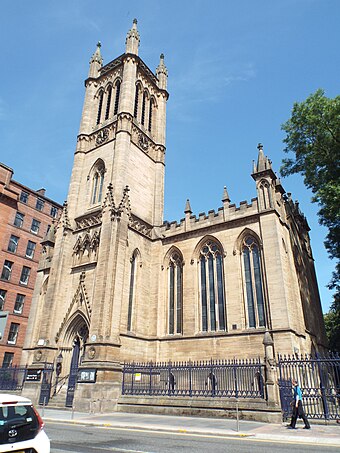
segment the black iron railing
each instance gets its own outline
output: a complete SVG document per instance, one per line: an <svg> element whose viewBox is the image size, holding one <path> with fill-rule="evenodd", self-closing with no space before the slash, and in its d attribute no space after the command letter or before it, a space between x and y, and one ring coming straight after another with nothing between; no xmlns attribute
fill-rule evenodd
<svg viewBox="0 0 340 453"><path fill-rule="evenodd" d="M13 367L0 368L0 390L13 391L22 390L26 375L27 371L27 367L18 367Z"/></svg>
<svg viewBox="0 0 340 453"><path fill-rule="evenodd" d="M297 380L301 388L303 396L303 403L304 409L308 418L317 419L340 419L340 357L337 353L326 357L318 355L312 356L278 356L279 378L279 385L281 401L281 405L284 419L290 417L291 413L291 408L290 404L293 397L291 379L293 378Z"/></svg>
<svg viewBox="0 0 340 453"><path fill-rule="evenodd" d="M123 376L122 393L126 395L158 395L198 397L224 397L247 398L264 398L264 366L258 358L253 360L233 360L201 362L159 363L125 363L123 369Z"/></svg>

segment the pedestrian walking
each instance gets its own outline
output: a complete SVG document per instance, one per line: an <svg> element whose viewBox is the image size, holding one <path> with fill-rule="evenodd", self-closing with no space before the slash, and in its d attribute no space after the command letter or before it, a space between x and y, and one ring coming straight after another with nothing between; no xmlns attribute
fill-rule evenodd
<svg viewBox="0 0 340 453"><path fill-rule="evenodd" d="M292 379L291 381L294 388L294 399L292 403L293 408L293 412L291 422L289 426L288 424L288 428L292 429L296 429L296 422L298 417L303 419L305 425L303 429L310 429L310 425L304 411L302 404L302 394L301 389L296 379Z"/></svg>

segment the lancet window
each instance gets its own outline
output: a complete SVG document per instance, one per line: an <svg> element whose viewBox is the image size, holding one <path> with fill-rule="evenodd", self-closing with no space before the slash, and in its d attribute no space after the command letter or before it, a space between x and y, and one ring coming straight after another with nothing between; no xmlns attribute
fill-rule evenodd
<svg viewBox="0 0 340 453"><path fill-rule="evenodd" d="M144 91L143 95L142 106L141 119L141 123L144 127L145 121L146 105L147 99L147 95L146 91Z"/></svg>
<svg viewBox="0 0 340 453"><path fill-rule="evenodd" d="M263 208L266 209L267 209L272 207L272 201L271 196L269 183L266 181L261 181L260 186L259 185L260 192L263 202Z"/></svg>
<svg viewBox="0 0 340 453"><path fill-rule="evenodd" d="M98 109L96 125L100 124L101 120L102 110L103 104L104 92L105 91L101 90L98 97Z"/></svg>
<svg viewBox="0 0 340 453"><path fill-rule="evenodd" d="M253 328L266 326L262 276L260 250L256 241L252 236L248 236L243 240L242 249L244 269L244 274L248 319L248 326Z"/></svg>
<svg viewBox="0 0 340 453"><path fill-rule="evenodd" d="M136 88L135 94L134 111L134 116L137 120L138 116L139 98L140 91L140 87L137 83Z"/></svg>
<svg viewBox="0 0 340 453"><path fill-rule="evenodd" d="M201 296L202 331L209 331L226 330L225 298L223 270L223 256L219 246L214 241L208 241L203 246L200 253L200 272Z"/></svg>
<svg viewBox="0 0 340 453"><path fill-rule="evenodd" d="M153 111L154 105L154 99L152 98L150 99L149 112L149 116L148 127L148 131L151 132L152 130Z"/></svg>
<svg viewBox="0 0 340 453"><path fill-rule="evenodd" d="M101 202L102 201L102 197L104 180L105 168L103 163L99 162L95 167L93 171L92 184L91 204L96 204Z"/></svg>
<svg viewBox="0 0 340 453"><path fill-rule="evenodd" d="M118 79L115 85L115 99L114 110L114 114L115 116L118 112L119 105L120 93L121 83Z"/></svg>
<svg viewBox="0 0 340 453"><path fill-rule="evenodd" d="M178 252L174 252L170 257L169 268L169 293L168 297L169 301L169 319L168 323L169 334L179 334L183 333L183 261L181 256Z"/></svg>
<svg viewBox="0 0 340 453"><path fill-rule="evenodd" d="M106 105L105 120L107 120L108 119L110 114L110 110L112 94L112 85L109 85L108 89L107 90L107 100Z"/></svg>

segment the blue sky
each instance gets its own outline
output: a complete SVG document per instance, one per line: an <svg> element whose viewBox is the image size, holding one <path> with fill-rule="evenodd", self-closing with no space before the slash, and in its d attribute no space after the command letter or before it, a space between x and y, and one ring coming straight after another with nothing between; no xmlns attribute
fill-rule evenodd
<svg viewBox="0 0 340 453"><path fill-rule="evenodd" d="M251 177L252 160L257 158L257 143L263 142L265 154L271 158L275 172L279 170L283 153L281 124L288 119L294 102L303 100L318 88L323 88L329 98L339 94L339 74L340 2L336 0L257 0L165 1L63 0L2 0L0 4L2 20L0 31L2 69L0 73L0 161L13 168L15 179L34 189L45 187L49 197L61 203L66 199L84 94L84 80L87 76L89 61L99 39L102 43L102 53L105 64L124 52L126 34L136 16L141 37L140 56L154 72L162 51L169 71L168 88L170 95L168 107L165 203L165 220L179 220L183 215L185 201L189 197L194 215L221 206L223 186L227 186L232 202L238 204L256 196L255 184ZM312 244L324 312L328 310L332 296L325 286L330 278L334 263L328 259L323 243L327 231L318 224L317 206L310 204L311 192L306 189L300 175L283 179L283 187L297 199L310 224Z"/></svg>

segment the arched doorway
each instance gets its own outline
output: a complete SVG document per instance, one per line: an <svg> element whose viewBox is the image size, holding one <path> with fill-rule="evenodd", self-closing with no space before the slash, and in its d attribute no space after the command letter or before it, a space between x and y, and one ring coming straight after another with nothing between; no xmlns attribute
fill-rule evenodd
<svg viewBox="0 0 340 453"><path fill-rule="evenodd" d="M88 338L89 330L86 321L79 313L73 320L66 331L65 339L70 346L67 348L70 354L69 359L65 365L69 367L68 372L68 378L66 400L65 407L72 407L73 405L74 394L77 381L78 369L83 357L86 343Z"/></svg>

